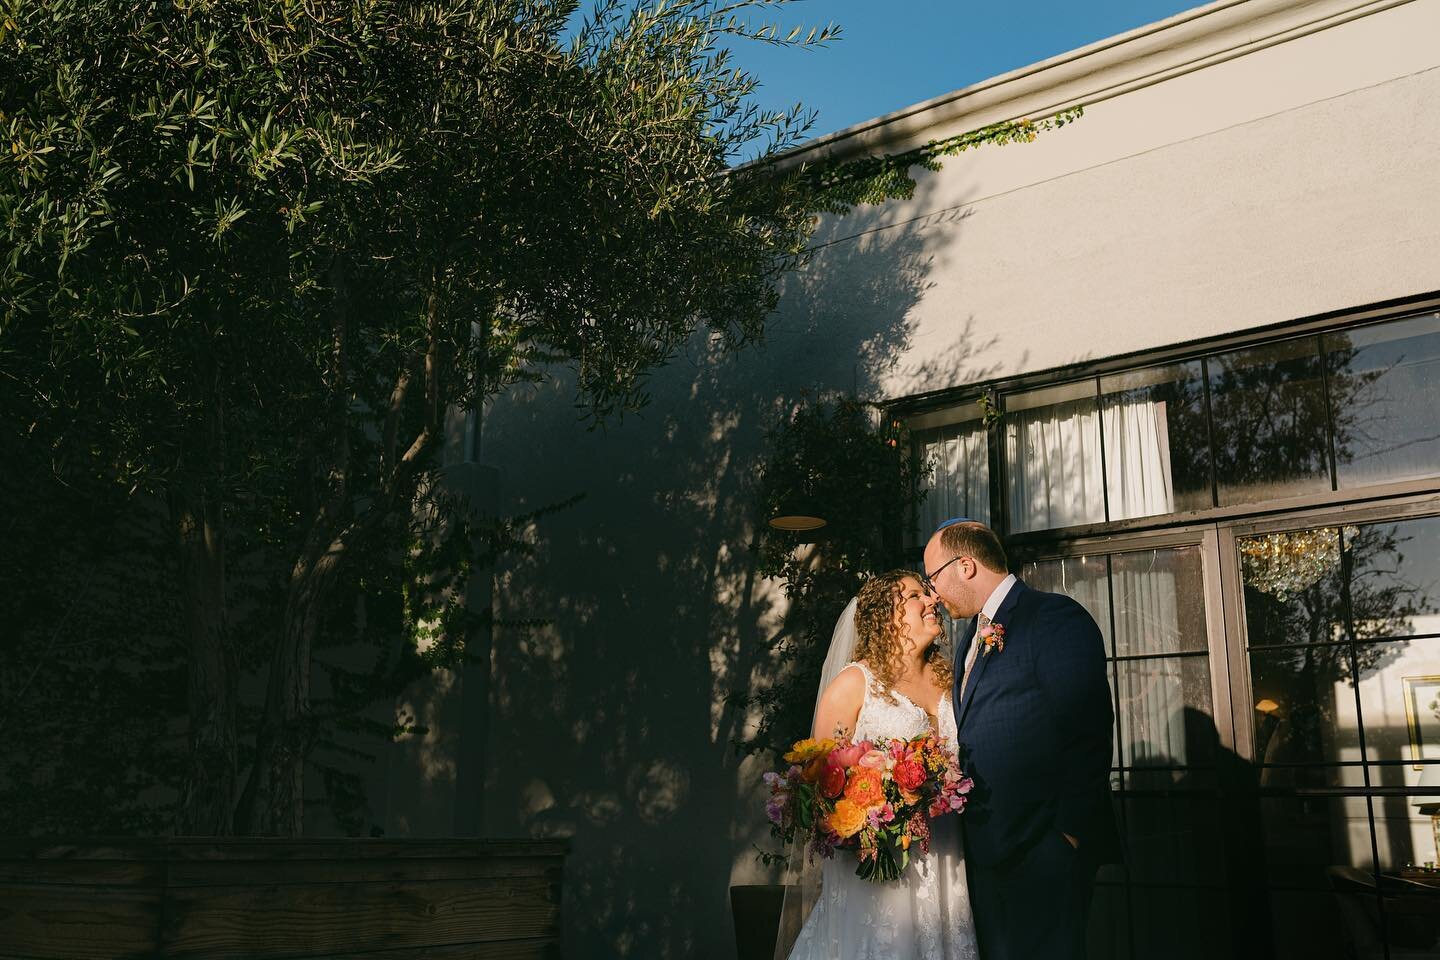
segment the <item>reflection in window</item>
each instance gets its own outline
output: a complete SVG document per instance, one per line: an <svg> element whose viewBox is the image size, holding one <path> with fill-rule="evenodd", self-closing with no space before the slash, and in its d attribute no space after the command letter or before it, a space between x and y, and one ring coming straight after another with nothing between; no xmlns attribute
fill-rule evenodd
<svg viewBox="0 0 1440 960"><path fill-rule="evenodd" d="M1023 566L1020 577L1032 589L1063 594L1079 602L1090 614L1100 628L1105 641L1107 656L1111 651L1111 621L1107 561L1105 556L1081 556L1030 562Z"/></svg>
<svg viewBox="0 0 1440 960"><path fill-rule="evenodd" d="M1208 662L1202 657L1168 657L1118 661L1121 726L1125 742L1124 754L1127 765L1171 767L1214 763L1217 743L1215 731Z"/></svg>
<svg viewBox="0 0 1440 960"><path fill-rule="evenodd" d="M1221 354L1208 360L1213 425L1215 469L1220 506L1266 500L1330 490L1328 418L1317 338L1308 337Z"/></svg>
<svg viewBox="0 0 1440 960"><path fill-rule="evenodd" d="M1285 888L1333 892L1345 922L1340 934L1351 945L1389 940L1392 956L1430 955L1394 951L1440 944L1440 889L1426 885L1440 878L1411 866L1440 860L1435 817L1440 810L1440 518L1430 517L1379 523L1343 525L1243 538L1239 541L1253 695L1254 747L1262 788L1345 788L1350 797L1262 797L1273 918L1281 926ZM1385 928L1369 922L1377 897L1390 917L1406 917L1408 925Z"/></svg>
<svg viewBox="0 0 1440 960"><path fill-rule="evenodd" d="M1191 545L1114 555L1112 567L1116 628L1116 654L1122 656L1207 651L1205 595L1200 547Z"/></svg>
<svg viewBox="0 0 1440 960"><path fill-rule="evenodd" d="M983 424L977 415L975 419L914 433L914 443L921 461L930 465L933 471L928 492L919 509L921 535L926 536L946 519L963 516L988 524L990 515L989 502L990 498L987 435Z"/></svg>
<svg viewBox="0 0 1440 960"><path fill-rule="evenodd" d="M1212 507L1209 446L1201 363L1197 361L1139 370L1100 379L1105 450L1105 469L1110 520L1149 516Z"/></svg>
<svg viewBox="0 0 1440 960"><path fill-rule="evenodd" d="M1099 422L1094 379L1006 397L1005 431L1009 517L1012 532L1050 529L1105 521L1105 510Z"/></svg>
<svg viewBox="0 0 1440 960"><path fill-rule="evenodd" d="M1332 402L1337 476L1341 488L1440 475L1440 313L1324 336Z"/></svg>

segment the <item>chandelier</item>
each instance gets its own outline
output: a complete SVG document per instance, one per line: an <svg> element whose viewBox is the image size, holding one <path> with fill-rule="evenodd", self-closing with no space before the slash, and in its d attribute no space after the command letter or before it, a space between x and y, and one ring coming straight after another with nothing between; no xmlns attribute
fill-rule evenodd
<svg viewBox="0 0 1440 960"><path fill-rule="evenodd" d="M1301 531L1274 533L1241 539L1238 546L1241 556L1245 584L1275 597L1282 602L1315 584L1339 562L1343 542L1347 546L1359 534L1356 526L1347 526L1342 529L1330 527Z"/></svg>

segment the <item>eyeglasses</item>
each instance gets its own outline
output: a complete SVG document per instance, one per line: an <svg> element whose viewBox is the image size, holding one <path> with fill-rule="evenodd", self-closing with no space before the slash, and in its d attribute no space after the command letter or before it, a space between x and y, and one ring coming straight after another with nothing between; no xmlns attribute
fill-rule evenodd
<svg viewBox="0 0 1440 960"><path fill-rule="evenodd" d="M927 591L933 594L939 594L932 578L938 576L947 567L959 560L967 558L963 555L957 555L942 565L934 571L929 573L921 573L920 580Z"/></svg>

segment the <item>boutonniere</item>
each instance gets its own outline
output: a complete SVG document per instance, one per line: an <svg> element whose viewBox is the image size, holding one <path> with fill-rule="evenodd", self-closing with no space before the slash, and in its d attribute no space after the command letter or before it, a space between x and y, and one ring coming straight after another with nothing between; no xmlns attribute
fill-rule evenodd
<svg viewBox="0 0 1440 960"><path fill-rule="evenodd" d="M991 622L979 630L978 637L980 641L984 645L981 651L981 656L988 656L993 652L1003 652L1005 631L1002 624Z"/></svg>

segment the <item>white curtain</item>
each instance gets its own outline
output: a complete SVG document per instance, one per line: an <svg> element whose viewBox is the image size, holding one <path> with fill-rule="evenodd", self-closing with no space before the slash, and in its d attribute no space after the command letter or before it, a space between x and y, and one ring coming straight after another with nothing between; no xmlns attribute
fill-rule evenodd
<svg viewBox="0 0 1440 960"><path fill-rule="evenodd" d="M1017 532L1052 529L1105 521L1106 495L1108 489L1110 519L1159 515L1175 511L1165 402L1134 400L1106 403L1103 415L1105 446L1103 459L1100 440L1102 420L1093 401L1086 399L1007 413L1006 449L1011 527Z"/></svg>
<svg viewBox="0 0 1440 960"><path fill-rule="evenodd" d="M1006 448L1010 520L1013 531L1043 530L1105 521L1101 465L1099 424L1094 401L1088 399L1007 413Z"/></svg>
<svg viewBox="0 0 1440 960"><path fill-rule="evenodd" d="M1141 765L1148 763L1187 764L1183 658L1160 658L1120 662L1119 695L1124 736L1128 749L1130 763ZM1112 569L1112 584L1115 600L1115 649L1121 656L1178 653L1182 629L1175 574L1166 568L1142 570Z"/></svg>
<svg viewBox="0 0 1440 960"><path fill-rule="evenodd" d="M934 466L928 492L920 508L920 541L924 541L940 522L961 516L989 523L988 451L985 429L979 422L970 422L942 428L920 438L921 458Z"/></svg>
<svg viewBox="0 0 1440 960"><path fill-rule="evenodd" d="M1165 402L1124 401L1106 404L1103 415L1106 447L1106 476L1111 520L1174 513L1174 497Z"/></svg>

